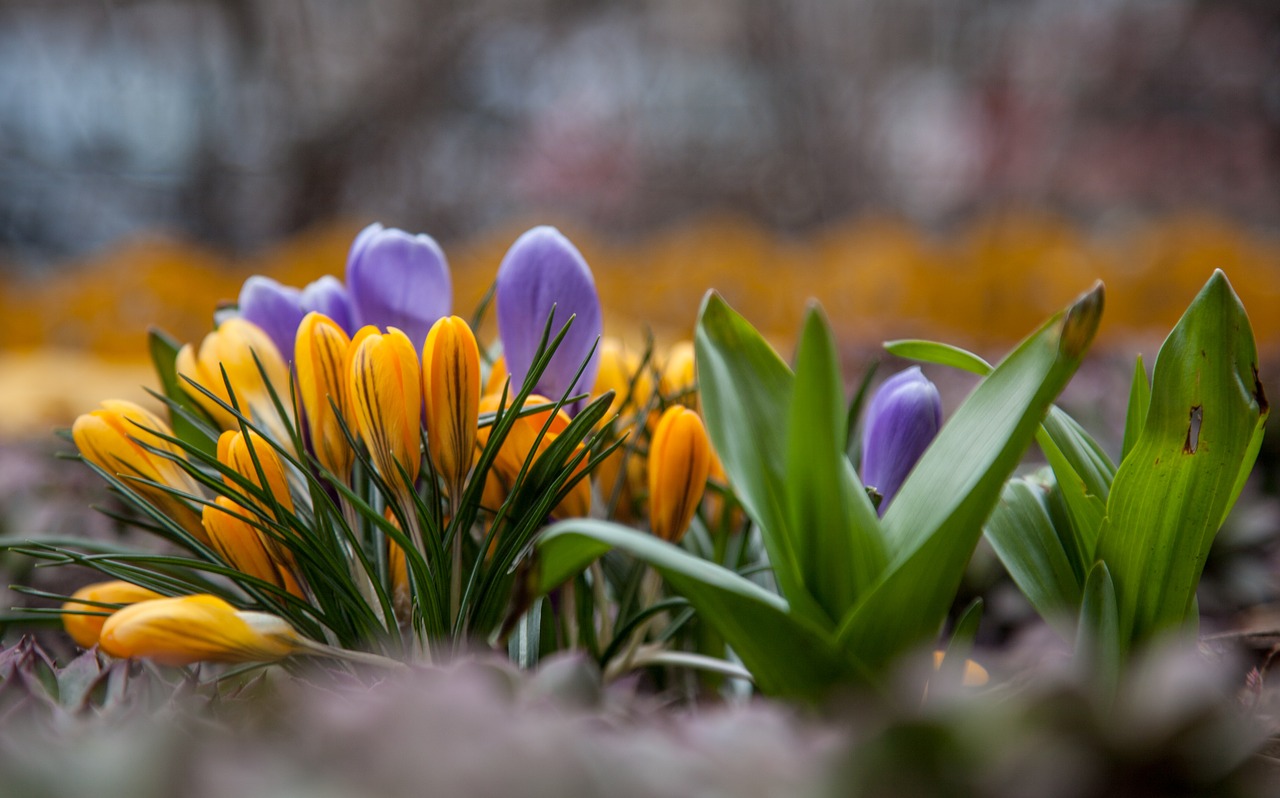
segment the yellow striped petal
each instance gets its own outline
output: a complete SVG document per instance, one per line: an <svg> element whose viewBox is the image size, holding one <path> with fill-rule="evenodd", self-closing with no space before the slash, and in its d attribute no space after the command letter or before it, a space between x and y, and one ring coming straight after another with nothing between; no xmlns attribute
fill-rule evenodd
<svg viewBox="0 0 1280 798"><path fill-rule="evenodd" d="M142 601L163 598L161 594L146 588L123 581L116 580L87 585L76 591L61 608L69 613L62 616L64 628L80 647L89 648L97 644L103 626L109 616L76 614L77 611L101 612L113 612L113 610L93 604L82 603L83 601L96 602L126 606Z"/></svg>
<svg viewBox="0 0 1280 798"><path fill-rule="evenodd" d="M411 484L419 474L421 459L420 435L422 407L419 360L414 346L401 331L391 327L385 335L370 327L366 327L355 334L348 357L351 398L359 432L369 450L375 466L390 485L401 486L399 471L403 468Z"/></svg>
<svg viewBox="0 0 1280 798"><path fill-rule="evenodd" d="M303 642L290 624L276 616L257 612L239 611L222 599L211 595L196 595L183 597L150 600L131 605L113 614L103 626L99 640L100 649L112 656L122 658L147 658L164 665L180 666L202 661L221 662L251 662L274 661L305 650Z"/></svg>
<svg viewBox="0 0 1280 798"><path fill-rule="evenodd" d="M101 403L100 408L77 418L72 427L73 439L80 453L85 459L107 472L119 476L131 487L198 539L205 540L198 513L182 500L170 493L141 483L132 478L152 481L194 496L202 496L203 492L196 481L173 460L144 447L148 446L185 460L185 455L180 448L160 436L173 436L171 428L161 419L137 404L121 400L109 400Z"/></svg>
<svg viewBox="0 0 1280 798"><path fill-rule="evenodd" d="M675 404L664 412L658 423L650 443L649 460L649 494L650 526L654 535L669 542L678 543L686 532L703 494L710 467L710 444L701 420L696 412Z"/></svg>
<svg viewBox="0 0 1280 798"><path fill-rule="evenodd" d="M240 317L225 320L214 332L205 336L198 349L188 343L177 354L176 369L179 374L204 388L229 405L238 406L241 413L264 428L284 446L290 441L289 431L294 423L292 408L288 405L290 372L278 349L262 329ZM190 396L212 416L222 429L233 429L239 426L234 416L191 385L183 385ZM273 402L268 385L284 405L286 418L282 419ZM224 369L237 401L232 402L223 377Z"/></svg>
<svg viewBox="0 0 1280 798"><path fill-rule="evenodd" d="M422 378L429 451L433 465L457 498L471 465L478 425L480 393L480 375L479 350L473 333L465 321L456 315L437 320L428 334L423 351Z"/></svg>
<svg viewBox="0 0 1280 798"><path fill-rule="evenodd" d="M286 549L268 538L262 531L244 519L252 517L252 513L224 495L215 499L216 506L205 505L202 520L209 537L211 546L226 564L244 573L280 587L301 598L303 594L297 581L292 575L292 557Z"/></svg>
<svg viewBox="0 0 1280 798"><path fill-rule="evenodd" d="M294 509L284 465L272 445L255 432L250 431L247 438L238 430L227 430L218 438L217 456L220 463L228 467L259 488L273 495L284 510L291 513ZM265 513L271 514L272 510L268 503L245 494L245 500L253 503ZM226 484L238 492L242 489L229 478L223 477ZM259 475L258 465L265 480L265 486Z"/></svg>
<svg viewBox="0 0 1280 798"><path fill-rule="evenodd" d="M339 417L355 435L356 422L351 410L349 380L345 369L350 340L345 331L333 320L317 312L311 312L304 317L297 331L294 361L298 388L298 397L304 411L312 448L321 465L343 481L348 480L354 457L354 453L342 431Z"/></svg>

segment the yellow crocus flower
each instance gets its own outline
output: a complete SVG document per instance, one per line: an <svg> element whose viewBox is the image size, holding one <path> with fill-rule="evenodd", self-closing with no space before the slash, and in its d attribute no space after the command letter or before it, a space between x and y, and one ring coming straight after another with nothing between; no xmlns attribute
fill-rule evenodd
<svg viewBox="0 0 1280 798"><path fill-rule="evenodd" d="M483 387L483 395L495 394L500 395L509 377L509 373L506 367L505 357L501 355L492 362L488 377ZM517 390L521 386L514 386Z"/></svg>
<svg viewBox="0 0 1280 798"><path fill-rule="evenodd" d="M285 511L292 513L294 508L288 485L288 480L284 465L272 445L255 432L249 430L248 437L238 430L226 430L218 439L217 456L220 463L236 472L246 480L272 495ZM271 505L246 494L244 498L257 506L265 513L271 514ZM224 475L225 484L240 493L242 488ZM265 485L259 475L259 465L261 469L261 476L265 478Z"/></svg>
<svg viewBox="0 0 1280 798"><path fill-rule="evenodd" d="M535 452L534 445L551 412L550 408L516 419L503 442L488 476L482 501L491 508L501 504L513 486L525 462L532 456L535 462L567 427L571 421L568 414L561 409L552 419ZM591 495L589 480L583 479L577 482L566 497L553 509L551 515L555 518L584 517L590 513ZM502 396L491 394L480 399L480 413L491 413L497 410ZM491 427L484 427L477 432L477 445L481 448L487 445ZM530 405L551 404L551 400L532 393L526 401ZM570 459L583 450L582 444L578 444L570 455ZM585 457L575 471L575 475L583 470L587 461Z"/></svg>
<svg viewBox="0 0 1280 798"><path fill-rule="evenodd" d="M304 595L298 582L292 573L293 558L285 548L269 538L259 529L245 519L251 517L251 513L226 496L220 496L215 499L215 505L206 505L203 510L202 519L213 549L228 565L244 573L284 589L300 598Z"/></svg>
<svg viewBox="0 0 1280 798"><path fill-rule="evenodd" d="M306 315L298 327L294 359L300 403L304 411L312 448L321 465L343 481L348 480L355 454L342 431L339 417L353 434L358 434L350 400L350 382L346 369L350 338L336 322L320 313L312 312Z"/></svg>
<svg viewBox="0 0 1280 798"><path fill-rule="evenodd" d="M151 447L179 459L186 459L182 449L160 436L173 436L172 430L163 420L137 404L121 400L107 400L96 410L78 417L72 427L73 440L84 459L112 474L119 476L132 488L198 539L205 540L198 513L184 501L171 493L138 481L148 480L194 496L203 495L199 485L175 460L147 448Z"/></svg>
<svg viewBox="0 0 1280 798"><path fill-rule="evenodd" d="M62 607L65 613L62 617L64 628L80 647L89 648L97 644L103 626L108 619L107 615L86 615L79 612L114 612L109 608L101 607L96 603L127 605L163 597L160 593L125 581L114 580L87 585L76 591ZM83 602L96 602L91 604Z"/></svg>
<svg viewBox="0 0 1280 798"><path fill-rule="evenodd" d="M431 328L425 342L422 361L422 380L428 438L428 448L433 465L449 487L454 501L458 499L471 464L478 425L480 393L480 375L479 350L473 333L465 321L456 315L439 319Z"/></svg>
<svg viewBox="0 0 1280 798"><path fill-rule="evenodd" d="M697 392L696 365L694 343L687 341L680 341L669 348L661 364L661 377L660 381L661 391L664 396L677 399L681 403L695 410L700 409Z"/></svg>
<svg viewBox="0 0 1280 798"><path fill-rule="evenodd" d="M352 342L348 356L348 373L352 404L357 425L375 466L389 484L403 489L399 470L404 471L410 484L418 477L421 461L421 420L422 406L420 369L417 351L407 337L399 329L391 328L384 334L370 325L358 331Z"/></svg>
<svg viewBox="0 0 1280 798"><path fill-rule="evenodd" d="M232 663L274 661L307 650L307 646L290 624L280 617L258 612L240 611L216 596L202 594L177 598L155 599L134 604L115 613L104 623L99 640L100 649L112 656L122 658L148 658L162 665L181 666L203 661Z"/></svg>
<svg viewBox="0 0 1280 798"><path fill-rule="evenodd" d="M648 468L650 524L653 535L669 542L679 543L686 531L704 492L710 466L711 447L702 422L697 413L680 405L674 405L666 410L660 418L650 443Z"/></svg>
<svg viewBox="0 0 1280 798"><path fill-rule="evenodd" d="M262 329L241 318L231 318L221 323L215 331L205 336L197 350L190 344L185 345L176 356L176 368L179 375L204 388L227 404L239 407L241 414L267 430L275 440L286 446L291 439L289 433L294 424L293 410L289 403L289 369L276 346ZM188 393L224 429L236 429L240 425L234 416L192 385L184 385ZM283 404L286 416L282 419L271 397L272 389ZM232 402L223 377L224 369L237 401Z"/></svg>

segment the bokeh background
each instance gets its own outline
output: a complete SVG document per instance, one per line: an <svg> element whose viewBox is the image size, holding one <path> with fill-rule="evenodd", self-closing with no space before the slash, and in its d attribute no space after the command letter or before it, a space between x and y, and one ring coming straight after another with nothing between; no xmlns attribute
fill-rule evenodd
<svg viewBox="0 0 1280 798"><path fill-rule="evenodd" d="M207 331L216 303L234 298L245 275L261 271L296 285L342 269L353 234L371 220L433 234L444 244L456 276L455 308L468 313L487 287L504 250L533 223L557 224L577 242L596 272L610 334L640 339L647 325L661 343L689 336L702 293L714 286L785 347L809 296L821 297L841 338L852 376L886 337L941 336L994 356L1098 277L1107 281L1109 310L1098 353L1149 354L1214 267L1228 271L1266 344L1280 342L1280 238L1280 7L1264 0L850 0L838 3L771 0L653 0L641 3L381 0L64 0L55 4L0 0L0 430L11 436L42 436L107 395L137 396L146 381L144 331L153 323L188 341Z"/></svg>

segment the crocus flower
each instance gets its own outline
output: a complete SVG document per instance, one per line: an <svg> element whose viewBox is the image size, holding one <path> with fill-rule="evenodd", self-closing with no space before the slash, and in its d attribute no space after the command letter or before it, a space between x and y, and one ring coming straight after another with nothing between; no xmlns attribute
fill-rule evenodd
<svg viewBox="0 0 1280 798"><path fill-rule="evenodd" d="M179 375L202 387L228 405L238 406L241 414L268 430L277 442L284 444L291 440L289 432L294 423L292 406L289 401L290 372L277 347L260 327L242 318L230 318L221 323L216 331L205 336L197 351L191 344L184 345L176 357L176 368ZM192 385L183 386L193 399L212 416L222 429L239 429L239 422L232 414ZM285 415L282 419L272 398L272 390L281 402ZM224 369L237 401L232 403L223 375Z"/></svg>
<svg viewBox="0 0 1280 798"><path fill-rule="evenodd" d="M535 462L568 426L571 420L563 408L547 423L551 411L548 409L517 418L505 437L491 468L485 485L483 504L494 509L503 502L514 485L525 462L532 457ZM590 483L586 478L576 482L570 492L550 513L553 518L585 517L590 511L591 500ZM491 394L482 398L479 409L481 413L494 413L498 408L500 395ZM477 431L477 445L482 448L487 445L491 428L485 427ZM548 398L534 394L528 397L527 405L551 404ZM566 459L567 463L584 449L580 442ZM587 462L584 457L576 468L573 477L581 472ZM539 441L538 437L544 426L548 428ZM505 412L511 412L512 408L508 406Z"/></svg>
<svg viewBox="0 0 1280 798"><path fill-rule="evenodd" d="M673 405L666 410L659 420L650 443L648 470L649 484L650 527L655 536L672 543L679 543L686 531L701 500L709 473L711 448L705 429L698 414L680 405Z"/></svg>
<svg viewBox="0 0 1280 798"><path fill-rule="evenodd" d="M883 515L890 502L941 427L942 413L940 396L934 384L923 375L919 367L913 367L891 377L880 386L868 407L863 441L862 476L864 484L878 491L882 497L878 512Z"/></svg>
<svg viewBox="0 0 1280 798"><path fill-rule="evenodd" d="M698 410L698 405L695 352L692 342L680 341L669 348L661 364L661 387L663 395L674 399L694 410Z"/></svg>
<svg viewBox="0 0 1280 798"><path fill-rule="evenodd" d="M97 644L101 630L108 616L79 614L83 612L108 613L113 611L99 604L131 605L138 602L162 598L161 594L146 588L123 581L115 580L87 585L76 591L62 607L64 628L78 645L88 649Z"/></svg>
<svg viewBox="0 0 1280 798"><path fill-rule="evenodd" d="M305 645L291 625L282 618L261 612L239 611L221 598L202 594L177 598L157 599L134 604L115 613L104 623L99 640L100 649L112 656L122 658L148 658L162 665L181 666L203 661L224 662L261 662L274 661L305 650Z"/></svg>
<svg viewBox="0 0 1280 798"><path fill-rule="evenodd" d="M341 428L340 418L354 435L358 432L351 406L349 382L346 365L350 339L339 324L327 316L313 311L304 317L297 331L294 362L298 389L297 395L304 413L310 445L321 465L344 482L349 476L355 454Z"/></svg>
<svg viewBox="0 0 1280 798"><path fill-rule="evenodd" d="M480 367L478 345L469 325L456 315L439 319L432 327L426 339L422 357L422 380L429 451L433 465L449 487L454 500L458 500L471 464L478 423L480 392Z"/></svg>
<svg viewBox="0 0 1280 798"><path fill-rule="evenodd" d="M302 290L284 285L269 277L254 274L243 284L238 301L240 317L260 327L270 338L286 361L294 359L295 334L305 315L313 311L320 312L331 319L349 335L354 329L354 310L351 299L345 287L335 277L327 275L311 283Z"/></svg>
<svg viewBox="0 0 1280 798"><path fill-rule="evenodd" d="M204 532L197 513L185 502L174 494L141 481L153 482L193 496L203 495L199 485L175 460L186 458L181 449L166 439L174 434L164 421L137 404L119 399L101 402L101 408L77 418L72 427L73 439L82 457L107 472L121 477L124 482L197 538L204 541Z"/></svg>
<svg viewBox="0 0 1280 798"><path fill-rule="evenodd" d="M575 320L534 389L539 393L552 397L589 392L595 382L599 360L599 351L592 351L602 332L601 307L590 269L577 249L556 228L541 226L524 233L512 246L501 263L496 279L496 315L507 368L516 387L522 385L532 365L541 336L554 307L551 333L553 337L573 315ZM589 353L591 357L579 379L573 379Z"/></svg>
<svg viewBox="0 0 1280 798"><path fill-rule="evenodd" d="M285 468L279 456L272 446L257 433L250 431L247 437L238 430L226 430L218 439L217 456L220 463L238 474L251 484L271 495L285 512L293 512L294 506L290 495ZM255 497L245 494L245 501L253 503L265 513L271 514L270 504ZM240 493L243 488L224 475L227 486Z"/></svg>
<svg viewBox="0 0 1280 798"><path fill-rule="evenodd" d="M385 335L369 325L357 333L350 346L347 367L351 399L358 430L368 448L374 464L388 484L398 489L403 486L400 470L404 471L410 485L418 477L421 463L421 420L422 408L420 367L417 350L403 332L392 327Z"/></svg>
<svg viewBox="0 0 1280 798"><path fill-rule="evenodd" d="M245 519L252 517L251 512L224 495L215 498L215 505L206 505L203 509L202 520L209 537L211 547L230 566L244 573L286 590L299 597L303 595L300 586L292 574L292 559L288 552L267 538L262 531Z"/></svg>
<svg viewBox="0 0 1280 798"><path fill-rule="evenodd" d="M304 287L301 293L301 308L304 313L317 312L331 319L345 332L349 335L355 332L359 326L354 305L350 293L340 280L331 275L325 275Z"/></svg>
<svg viewBox="0 0 1280 798"><path fill-rule="evenodd" d="M394 327L403 331L413 343L415 349L421 345L434 321L450 313L452 301L451 279L444 253L434 239L425 234L411 235L401 230L384 228L381 224L374 223L363 230L354 241L347 260L346 281L360 324L387 328Z"/></svg>

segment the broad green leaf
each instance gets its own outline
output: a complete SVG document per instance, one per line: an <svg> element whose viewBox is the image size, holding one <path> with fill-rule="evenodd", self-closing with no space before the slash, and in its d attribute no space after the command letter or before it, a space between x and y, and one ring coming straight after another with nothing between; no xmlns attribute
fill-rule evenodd
<svg viewBox="0 0 1280 798"><path fill-rule="evenodd" d="M985 535L1017 586L1040 615L1065 637L1070 638L1073 620L1081 601L1082 575L1077 575L1053 523L1045 495L1049 487L1034 479L1016 477L1007 483L998 503L986 525Z"/></svg>
<svg viewBox="0 0 1280 798"><path fill-rule="evenodd" d="M803 582L830 618L841 618L853 605L859 594L878 578L886 562L878 517L845 454L845 406L835 346L824 317L816 306L807 313L797 354L795 382L787 430L786 484L790 523Z"/></svg>
<svg viewBox="0 0 1280 798"><path fill-rule="evenodd" d="M1083 594L1075 649L1076 659L1086 667L1096 686L1104 695L1112 694L1118 681L1125 647L1120 632L1117 599L1112 578L1106 563L1099 561L1089 571Z"/></svg>
<svg viewBox="0 0 1280 798"><path fill-rule="evenodd" d="M790 370L758 332L715 293L710 291L703 302L696 330L695 347L700 396L708 434L745 511L759 527L779 589L794 611L827 628L835 624L805 587L786 501L785 465L787 456L785 429L792 398L794 378Z"/></svg>
<svg viewBox="0 0 1280 798"><path fill-rule="evenodd" d="M1162 630L1180 627L1187 621L1208 550L1234 497L1235 486L1253 465L1255 435L1267 412L1257 373L1257 355L1248 317L1222 271L1216 271L1162 345L1154 366L1151 401L1141 434L1116 474L1099 543L1099 556L1108 564L1117 595L1121 637L1140 641Z"/></svg>
<svg viewBox="0 0 1280 798"><path fill-rule="evenodd" d="M883 347L893 355L911 360L953 367L983 376L992 372L992 366L979 356L958 347L942 343L916 339L905 339L885 342Z"/></svg>
<svg viewBox="0 0 1280 798"><path fill-rule="evenodd" d="M858 664L836 648L833 638L819 627L793 614L784 599L727 569L697 557L643 532L608 522L574 518L548 527L537 542L537 590L542 593L568 580L610 549L619 549L652 566L671 587L697 609L702 621L712 626L734 650L765 693L786 697L815 698L837 683L848 681Z"/></svg>
<svg viewBox="0 0 1280 798"><path fill-rule="evenodd" d="M183 388L176 369L176 357L181 345L166 333L158 328L153 327L148 330L148 342L149 350L164 396L199 418L208 418L206 414ZM170 420L175 436L190 445L211 455L216 452L216 440L211 438L178 412L172 412Z"/></svg>
<svg viewBox="0 0 1280 798"><path fill-rule="evenodd" d="M1141 354L1135 360L1135 367L1127 409L1122 448L1121 460L1127 457L1136 442L1144 426L1150 401L1151 389Z"/></svg>
<svg viewBox="0 0 1280 798"><path fill-rule="evenodd" d="M959 585L963 571L1004 484L1034 436L1052 402L1076 370L1097 329L1104 301L1100 284L1029 337L982 382L949 420L911 473L882 519L891 562L884 578L843 622L839 642L874 667L936 634Z"/></svg>

